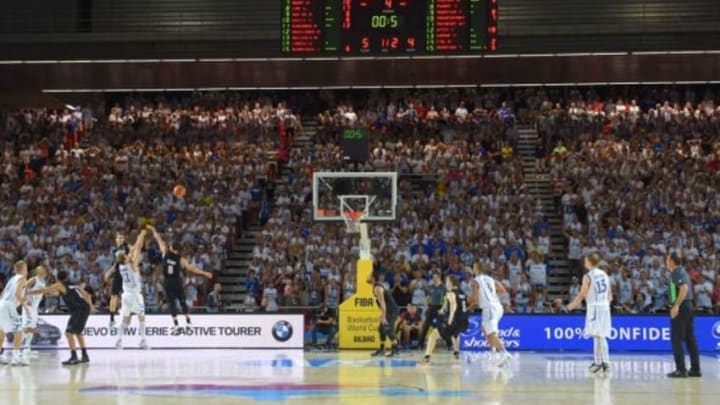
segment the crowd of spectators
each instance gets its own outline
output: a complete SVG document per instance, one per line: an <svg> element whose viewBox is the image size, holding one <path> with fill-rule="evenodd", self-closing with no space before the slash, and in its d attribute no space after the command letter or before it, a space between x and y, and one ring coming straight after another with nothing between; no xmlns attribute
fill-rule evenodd
<svg viewBox="0 0 720 405"><path fill-rule="evenodd" d="M547 301L547 275L550 270L544 263L549 250L547 227L536 200L531 196L524 182L521 159L501 142L487 145L479 141L453 140L445 142L432 138L404 143L402 140L379 142L372 148L370 161L353 169L364 171L396 171L400 173L398 212L399 223L372 224L370 232L376 266L401 307L411 303L423 308L428 291L428 281L433 273L456 274L462 281L462 287L469 292L472 264L479 261L505 283L511 293L502 299L509 309L516 300L520 311L544 312L552 310L552 304ZM358 236L347 233L344 224L321 224L312 222L311 179L314 171L337 171L346 169L340 149L333 143L321 143L293 150L288 161L288 186L276 189L273 213L257 242L246 283L249 301L274 310L279 306L314 306L325 303L332 309L336 308L335 289L344 297L352 296L357 286L354 269L358 254ZM507 262L518 259L526 262L535 270L522 274L509 272ZM501 131L495 137L502 139Z"/></svg>
<svg viewBox="0 0 720 405"><path fill-rule="evenodd" d="M618 311L645 312L665 308L667 283L663 255L672 250L682 253L693 279L697 308L708 311L718 310L720 295L717 252L720 247L718 188L720 113L713 94L695 95L693 89L640 88L620 97L574 89L500 89L370 91L361 93L325 92L284 102L272 97L251 98L241 93L192 94L183 98L127 98L109 108L28 109L3 115L0 229L0 280L15 259L26 256L35 263L48 262L51 269L68 268L75 279L99 288L102 272L109 264L114 231L126 231L131 241L143 221L150 221L183 245L183 253L201 269L220 270L236 217L261 218L265 225L256 242L246 286L248 303L272 312L283 306L314 306L324 303L332 310L364 280L354 280L358 237L347 233L343 224L312 223L311 182L312 172L348 170L338 143L338 129L349 125L368 128L372 141L369 161L352 170L400 172L398 222L370 226L375 263L400 305L423 306L432 273L456 274L467 291L472 263L480 262L505 284L510 294L502 298L507 310L538 313L558 311L562 302L547 297L548 255L550 251L549 224L524 183L522 163L517 153L517 123L535 123L541 140L537 152L539 170L549 172L556 187L557 210L563 215L570 262L575 275L567 299L577 293L582 273L580 257L598 250L611 265ZM148 308L163 309L162 284L157 273L157 248L147 247ZM292 136L303 131L298 111L316 114L319 128L310 145L291 149ZM188 300L201 304L209 290L201 281L188 277ZM274 189L264 178L278 174L276 160L287 167L287 184ZM170 192L175 184L187 186L187 198L175 199Z"/></svg>
<svg viewBox="0 0 720 405"><path fill-rule="evenodd" d="M592 91L566 90L560 98L554 91L520 90L512 97L476 92L372 94L364 104L345 98L318 116L320 128L316 146L292 152L289 189L280 191L271 224L293 224L289 229L267 228L256 249L249 286L255 302L262 302L263 290L272 290L275 301L312 306L322 301L328 284L338 285L344 293L352 293L356 281L352 279L357 240L344 232L343 227L311 224L309 175L316 170L343 170L342 155L336 143L338 129L347 126L365 126L375 141L369 162L360 170L393 170L405 174L432 176L431 186L419 194L412 191L411 180L400 182L400 224L372 225L376 265L386 273L385 282L401 302L422 305L428 280L434 271L459 275L468 289L469 262L486 261L509 288L510 296L502 298L508 309L518 312L554 312L578 291L582 274L581 257L596 250L611 262L618 312L644 312L666 308L667 285L663 254L674 249L682 253L692 277L698 311L717 311L720 300L720 280L717 276L718 222L718 135L720 131L720 109L713 104L714 94L705 94L698 105L678 101L697 99L692 88L682 94L674 89L645 89L634 96L602 98ZM541 140L537 152L540 171L548 170L557 186L557 211L565 215L569 259L575 275L568 296L549 302L539 275L551 273L546 263L549 250L548 224L540 217L522 183L522 171L514 152L514 123L532 118L536 123ZM488 209L496 200L515 223L499 222L492 228L497 213ZM473 188L487 205L459 204L471 198ZM500 178L518 174L506 190ZM463 230L484 228L479 234L469 236ZM476 178L478 167L488 170ZM523 204L513 206L514 197ZM494 172L501 177L484 176Z"/></svg>
<svg viewBox="0 0 720 405"><path fill-rule="evenodd" d="M58 116L52 109L30 109L6 115L2 147L3 157L0 170L0 283L11 271L13 262L23 257L33 265L44 263L55 273L60 269L69 270L71 282L84 282L95 290L101 306L106 306L108 289L103 288L103 274L113 261L111 254L116 231L125 233L131 244L143 224L152 223L172 241L191 264L208 271L220 272L235 231L235 222L240 216L251 222L260 215L267 192L267 178L274 170L278 142L261 135L245 134L245 128L238 128L236 133L243 134L230 142L225 137L181 127L177 134L146 126L165 109L162 103L142 109L152 114L144 117L130 104L125 109L111 108L110 119L94 119L90 109L67 111ZM167 305L164 296L159 249L149 242L142 263L148 311L163 311ZM219 289L211 291L205 281L196 277L186 277L187 304L204 305L209 293L211 306L217 308L223 304ZM70 128L65 116L87 118L89 124ZM188 191L184 198L176 198L172 192L174 185L183 185ZM267 105L263 104L262 111L277 117L288 116ZM187 111L203 111L200 106L180 110L194 124L195 116ZM48 310L59 301L50 299L46 301ZM121 116L122 126L112 120ZM74 130L75 140L68 135Z"/></svg>
<svg viewBox="0 0 720 405"><path fill-rule="evenodd" d="M518 106L527 112L528 102L532 104L535 97L518 90L511 99L506 94L493 90L461 89L444 91L420 90L413 91L399 90L391 92L383 91L371 91L360 95L346 94L340 95L328 94L326 100L331 106L317 115L318 129L317 141L337 143L339 130L346 127L362 126L370 129L373 140L401 140L406 142L416 140L427 142L429 137L436 137L445 142L456 139L463 139L471 142L480 141L489 144L503 140L514 146L517 140L516 123L519 119L527 122L528 114L524 113L517 118L514 107Z"/></svg>
<svg viewBox="0 0 720 405"><path fill-rule="evenodd" d="M251 101L246 99L228 98L222 93L207 93L184 104L174 106L170 101L158 101L156 105L138 101L130 103L123 108L117 103L111 107L107 122L110 127L119 130L127 130L158 133L168 135L181 135L186 136L195 134L213 138L217 136L231 140L235 139L252 140L256 142L263 142L277 137L277 130L281 125L291 131L301 131L301 120L282 100L273 106L270 100Z"/></svg>
<svg viewBox="0 0 720 405"><path fill-rule="evenodd" d="M568 244L568 253L574 272L570 296L577 294L582 274L580 257L596 250L609 262L615 299L614 306L619 312L640 313L668 310L668 276L664 257L670 252L676 252L683 258L693 283L696 309L701 312L716 312L720 311L720 195L720 107L715 106L713 94L705 94L700 103L680 102L680 93L667 92L669 100L641 109L635 100L591 103L573 102L567 110L554 109L540 120L541 133L556 143L550 157L550 169L557 188L558 206L563 215ZM684 99L695 99L691 91Z"/></svg>

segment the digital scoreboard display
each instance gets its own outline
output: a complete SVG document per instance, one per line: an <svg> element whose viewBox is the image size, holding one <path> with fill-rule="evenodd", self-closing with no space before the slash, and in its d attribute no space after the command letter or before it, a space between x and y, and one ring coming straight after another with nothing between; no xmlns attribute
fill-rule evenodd
<svg viewBox="0 0 720 405"><path fill-rule="evenodd" d="M283 53L298 55L365 55L460 54L494 52L498 47L497 39L498 9L497 0L283 0L281 44Z"/></svg>
<svg viewBox="0 0 720 405"><path fill-rule="evenodd" d="M341 146L345 156L351 161L358 162L366 162L369 158L369 147L370 149L368 131L366 128L358 127L360 128L343 128L341 134Z"/></svg>

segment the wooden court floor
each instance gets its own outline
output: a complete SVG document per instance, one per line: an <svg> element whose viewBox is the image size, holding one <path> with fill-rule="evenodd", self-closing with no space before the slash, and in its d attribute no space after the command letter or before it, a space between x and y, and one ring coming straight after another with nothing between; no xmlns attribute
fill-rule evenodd
<svg viewBox="0 0 720 405"><path fill-rule="evenodd" d="M498 368L488 354L464 354L461 361L455 361L446 353L439 353L430 367L420 364L420 354L413 352L388 360L371 359L366 352L331 353L213 350L98 350L91 353L91 365L70 368L63 367L58 363L66 356L65 352L42 352L30 367L0 366L0 405L17 405L145 405L282 403L303 404L389 404L398 405L398 401L441 404L467 403L482 404L612 404L616 405L663 404L717 404L720 399L720 357L702 356L703 377L699 379L667 380L664 375L672 369L671 356L641 354L614 355L612 373L606 377L592 377L586 371L591 359L585 354L519 352L508 368Z"/></svg>

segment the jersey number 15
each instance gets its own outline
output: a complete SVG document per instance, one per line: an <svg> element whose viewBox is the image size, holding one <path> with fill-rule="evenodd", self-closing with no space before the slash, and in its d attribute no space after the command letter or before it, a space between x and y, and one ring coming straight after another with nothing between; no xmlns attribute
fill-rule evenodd
<svg viewBox="0 0 720 405"><path fill-rule="evenodd" d="M605 279L597 279L595 283L595 293L599 295L600 294L605 293L607 290L607 284Z"/></svg>

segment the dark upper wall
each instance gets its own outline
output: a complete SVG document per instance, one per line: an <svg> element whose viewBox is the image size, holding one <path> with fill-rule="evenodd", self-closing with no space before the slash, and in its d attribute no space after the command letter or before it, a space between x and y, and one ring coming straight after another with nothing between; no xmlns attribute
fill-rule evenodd
<svg viewBox="0 0 720 405"><path fill-rule="evenodd" d="M514 83L526 86L530 83L544 84L658 82L720 82L720 53L707 54L566 56L554 57L453 58L439 62L431 59L336 60L302 61L298 60L231 62L136 62L0 64L0 94L6 89L53 89L95 89L157 89L200 88L264 88L322 86L348 87L353 86L476 86Z"/></svg>
<svg viewBox="0 0 720 405"><path fill-rule="evenodd" d="M0 19L0 53L2 59L94 58L246 57L279 56L280 10L281 0L23 0L4 3ZM500 0L500 51L508 53L544 53L549 52L714 49L720 44L720 0Z"/></svg>

